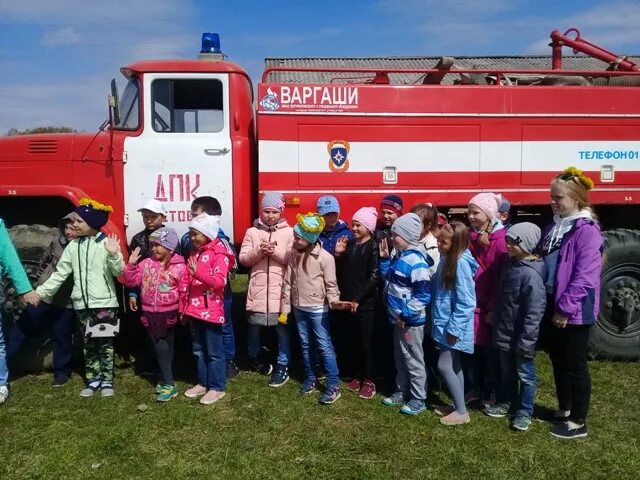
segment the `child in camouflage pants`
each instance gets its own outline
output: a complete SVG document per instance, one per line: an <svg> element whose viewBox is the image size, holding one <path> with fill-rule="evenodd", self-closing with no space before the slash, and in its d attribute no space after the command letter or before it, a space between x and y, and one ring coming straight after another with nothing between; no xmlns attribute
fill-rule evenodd
<svg viewBox="0 0 640 480"><path fill-rule="evenodd" d="M65 249L53 273L46 282L35 290L41 298L50 298L71 274L74 282L71 298L76 315L84 331L84 347L86 386L79 394L83 397L91 397L98 389L103 397L113 396L115 392L113 387L114 373L114 355L113 338L118 332L119 325L118 314L118 301L113 278L122 274L125 267L117 235L107 236L99 231L107 222L111 208L89 199L82 199L75 211L77 215L73 224L80 237L71 241Z"/></svg>

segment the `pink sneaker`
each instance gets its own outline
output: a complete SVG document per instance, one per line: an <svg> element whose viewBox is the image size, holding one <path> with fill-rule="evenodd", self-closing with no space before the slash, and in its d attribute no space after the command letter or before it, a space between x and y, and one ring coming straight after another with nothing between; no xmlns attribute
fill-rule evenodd
<svg viewBox="0 0 640 480"><path fill-rule="evenodd" d="M200 403L204 405L210 405L218 401L224 397L225 396L225 392L221 391L210 390L200 399Z"/></svg>
<svg viewBox="0 0 640 480"><path fill-rule="evenodd" d="M440 423L444 425L450 426L466 424L470 423L470 417L468 413L462 415L454 411L446 416L440 418Z"/></svg>
<svg viewBox="0 0 640 480"><path fill-rule="evenodd" d="M351 391L357 393L360 391L361 385L359 380L355 378L346 384L346 388Z"/></svg>
<svg viewBox="0 0 640 480"><path fill-rule="evenodd" d="M197 398L207 393L207 388L200 384L197 384L184 392L184 395L188 398Z"/></svg>
<svg viewBox="0 0 640 480"><path fill-rule="evenodd" d="M373 399L376 394L376 388L373 382L369 380L365 380L363 383L361 388L359 392L359 398L366 399Z"/></svg>

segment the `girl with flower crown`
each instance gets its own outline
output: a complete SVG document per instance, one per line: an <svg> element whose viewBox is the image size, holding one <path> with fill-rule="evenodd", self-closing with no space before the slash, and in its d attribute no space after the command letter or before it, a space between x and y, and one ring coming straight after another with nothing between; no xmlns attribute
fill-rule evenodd
<svg viewBox="0 0 640 480"><path fill-rule="evenodd" d="M35 290L40 298L51 298L58 290L69 276L73 275L74 283L71 298L76 315L84 330L84 351L86 386L79 394L83 397L91 397L98 389L103 397L113 396L115 392L113 387L114 373L114 351L113 338L119 332L118 301L113 278L121 275L125 267L119 244L119 238L115 235L107 236L99 231L107 223L112 207L84 197L75 211L76 215L72 223L79 237L69 243L62 254L54 272L47 281Z"/></svg>
<svg viewBox="0 0 640 480"><path fill-rule="evenodd" d="M570 167L554 178L551 184L551 205L554 216L553 220L544 231L537 251L545 262L547 273L545 284L548 296L547 311L543 323L554 373L559 409L555 413L555 419L561 422L551 432L555 437L568 439L585 437L587 433L586 420L590 402L591 382L587 359L587 352L589 333L599 314L600 281L603 241L598 222L589 205L588 191L593 188L593 181L574 167Z"/></svg>
<svg viewBox="0 0 640 480"><path fill-rule="evenodd" d="M318 239L324 227L324 219L313 212L305 215L297 214L297 223L293 229L294 236L293 247L289 257L283 285L279 321L284 322L292 309L296 320L301 344L305 375L305 379L299 391L303 394L309 394L315 390L317 383L311 360L310 345L315 345L321 356L327 376L327 385L319 401L324 404L331 404L340 398L340 383L335 351L329 332L329 309L349 309L352 303L339 301L340 294L337 284L335 262L334 257L324 249Z"/></svg>

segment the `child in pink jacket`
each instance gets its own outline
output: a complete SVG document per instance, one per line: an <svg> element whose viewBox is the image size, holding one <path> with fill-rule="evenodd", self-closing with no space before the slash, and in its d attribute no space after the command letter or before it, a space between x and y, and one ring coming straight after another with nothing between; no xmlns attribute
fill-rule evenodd
<svg viewBox="0 0 640 480"><path fill-rule="evenodd" d="M246 267L251 268L246 307L248 323L248 354L251 367L266 376L272 372L271 362L262 362L260 355L261 347L260 336L262 327L275 327L278 341L278 355L276 367L269 383L270 387L280 387L289 381L288 367L290 354L290 341L288 325L278 323L281 294L286 265L293 240L293 230L282 215L285 207L283 194L276 192L268 192L263 196L260 217L254 221L254 226L248 229L243 240L239 255L240 262Z"/></svg>
<svg viewBox="0 0 640 480"><path fill-rule="evenodd" d="M203 213L192 220L189 225L191 239L195 249L188 259L188 272L183 277L180 283L180 311L185 319L191 323L192 347L197 363L197 374L199 383L185 392L185 396L189 398L202 397L199 402L204 405L210 405L224 397L227 380L222 328L225 322L224 301L224 290L227 283L228 271L234 260L228 250L217 237L219 230L219 218Z"/></svg>
<svg viewBox="0 0 640 480"><path fill-rule="evenodd" d="M480 193L470 200L468 206L468 217L471 227L469 248L479 267L474 276L477 304L474 314L474 358L465 372L465 382L470 388L467 398L468 402L483 400L490 403L495 389L498 366L497 351L491 346L494 310L497 299L499 276L502 266L509 260L506 245L506 232L499 217L499 208L502 203L502 196L491 193Z"/></svg>
<svg viewBox="0 0 640 480"><path fill-rule="evenodd" d="M141 298L142 314L140 318L153 343L162 379L156 387L157 401L166 402L177 396L178 392L173 376L172 369L174 338L174 327L178 321L179 297L178 285L186 273L186 266L183 257L174 253L178 245L178 237L175 229L163 227L154 231L149 237L152 255L138 263L142 255L139 246L133 250L129 258L129 262L124 271L124 285L130 288L141 287Z"/></svg>

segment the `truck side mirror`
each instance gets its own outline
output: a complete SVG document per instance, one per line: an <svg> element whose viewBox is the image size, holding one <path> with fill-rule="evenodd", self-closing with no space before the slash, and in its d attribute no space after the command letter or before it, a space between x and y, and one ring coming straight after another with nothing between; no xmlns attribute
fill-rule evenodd
<svg viewBox="0 0 640 480"><path fill-rule="evenodd" d="M109 97L109 107L112 114L113 125L119 125L120 123L119 101L119 97L117 85L115 79L112 79L110 84L111 88L111 94Z"/></svg>

